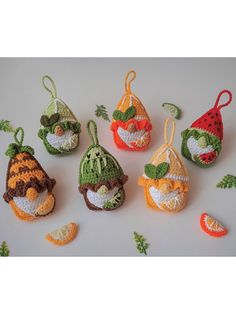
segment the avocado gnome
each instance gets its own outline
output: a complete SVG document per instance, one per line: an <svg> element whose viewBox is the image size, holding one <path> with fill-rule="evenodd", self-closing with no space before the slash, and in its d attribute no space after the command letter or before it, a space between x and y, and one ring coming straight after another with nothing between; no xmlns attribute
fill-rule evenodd
<svg viewBox="0 0 236 314"><path fill-rule="evenodd" d="M69 108L62 100L57 97L57 93L56 86L54 82L51 77L45 75L42 79L43 85L47 91L51 94L51 99L43 114L40 119L41 125L38 135L42 140L47 150L50 154L57 155L65 153L69 153L77 148L79 144L79 135L81 127L77 119ZM51 86L50 88L46 83L48 80Z"/></svg>
<svg viewBox="0 0 236 314"><path fill-rule="evenodd" d="M96 123L92 120L90 120L87 125L87 129L92 143L88 148L80 163L79 184L79 191L83 194L87 207L91 210L99 211L104 210L108 211L115 210L123 204L125 199L125 191L123 186L129 178L124 174L122 169L118 162L106 149L99 145L97 134L97 128Z"/></svg>
<svg viewBox="0 0 236 314"><path fill-rule="evenodd" d="M148 164L145 165L143 175L138 180L138 184L144 188L144 193L147 206L154 209L172 213L178 212L184 208L186 204L189 187L189 177L188 172L183 163L178 153L172 145L173 144L175 129L175 122L171 119L165 119L164 136L165 142L155 153ZM170 138L168 141L167 129L170 122L172 123L172 129Z"/></svg>
<svg viewBox="0 0 236 314"><path fill-rule="evenodd" d="M198 119L192 123L191 127L182 132L182 155L189 160L193 162L197 165L201 167L206 168L212 166L215 162L220 153L222 148L223 132L223 123L221 114L220 110L224 107L229 105L232 100L232 93L228 90L222 90L219 94L216 100L214 107L208 111ZM223 95L228 95L228 100L224 103L220 105L220 100Z"/></svg>
<svg viewBox="0 0 236 314"><path fill-rule="evenodd" d="M141 151L146 149L150 142L151 138L151 134L152 125L149 117L143 105L136 95L131 91L131 85L132 81L136 78L136 73L132 70L127 73L125 80L125 93L122 97L118 104L116 109L113 113L113 120L111 126L111 130L113 131L113 135L114 141L118 148L131 151Z"/></svg>
<svg viewBox="0 0 236 314"><path fill-rule="evenodd" d="M55 204L55 198L52 192L56 182L55 180L50 178L38 162L33 156L34 152L33 148L23 145L24 136L24 132L22 128L16 128L14 135L15 143L10 144L5 154L10 157L6 179L6 191L3 196L4 200L8 203L17 217L23 220L28 221L47 215L53 211Z"/></svg>

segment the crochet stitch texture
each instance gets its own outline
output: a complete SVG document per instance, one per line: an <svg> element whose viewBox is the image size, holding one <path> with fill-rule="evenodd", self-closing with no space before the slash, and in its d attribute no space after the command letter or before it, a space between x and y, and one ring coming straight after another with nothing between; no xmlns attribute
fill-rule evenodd
<svg viewBox="0 0 236 314"><path fill-rule="evenodd" d="M125 93L122 97L118 104L116 109L113 113L113 118L111 126L111 130L113 131L113 135L114 141L118 148L126 150L135 151L140 151L145 150L150 142L151 138L151 133L152 125L149 117L146 110L141 102L138 98L131 90L131 85L132 81L136 78L136 73L132 70L127 73L125 80Z"/></svg>
<svg viewBox="0 0 236 314"><path fill-rule="evenodd" d="M90 120L87 125L87 130L92 142L82 159L80 164L79 183L79 190L83 195L88 208L92 210L113 210L121 206L125 199L125 192L123 186L128 178L124 173L118 162L106 149L99 145L97 134L97 128L96 123L92 120Z"/></svg>
<svg viewBox="0 0 236 314"><path fill-rule="evenodd" d="M165 143L155 152L149 163L145 165L143 175L138 180L138 184L144 188L145 199L148 207L159 210L172 213L178 212L184 208L186 204L188 191L189 191L189 178L188 173L178 153L172 145L175 131L175 122L171 119L166 119L165 123L164 134ZM170 138L168 141L167 131L168 125L171 121L172 125L172 129Z"/></svg>

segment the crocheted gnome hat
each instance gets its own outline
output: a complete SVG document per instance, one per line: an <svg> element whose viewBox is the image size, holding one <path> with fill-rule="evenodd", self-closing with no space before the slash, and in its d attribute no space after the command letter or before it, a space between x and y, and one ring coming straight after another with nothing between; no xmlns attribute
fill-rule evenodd
<svg viewBox="0 0 236 314"><path fill-rule="evenodd" d="M214 106L202 116L198 119L192 123L191 127L185 130L181 133L182 139L181 151L183 156L189 160L193 162L200 167L205 168L212 166L216 161L220 153L222 148L223 132L223 123L221 114L220 110L224 107L229 105L232 100L232 93L228 90L224 90L219 93ZM220 105L220 100L223 95L228 95L228 100L224 103Z"/></svg>
<svg viewBox="0 0 236 314"><path fill-rule="evenodd" d="M60 99L57 96L57 91L56 86L54 82L51 77L45 75L42 79L43 86L51 95L51 99L48 105L44 110L43 114L40 119L41 127L38 134L43 141L49 153L53 154L57 154L69 152L77 147L79 143L80 124L75 116L68 106ZM50 82L50 87L47 85L48 81Z"/></svg>
<svg viewBox="0 0 236 314"><path fill-rule="evenodd" d="M118 104L116 109L113 113L113 118L111 126L112 132L113 130L114 140L118 148L129 150L144 150L150 141L150 132L152 128L151 122L147 112L141 101L139 99L131 90L131 84L136 77L136 73L132 70L127 73L125 80L125 93L122 97Z"/></svg>
<svg viewBox="0 0 236 314"><path fill-rule="evenodd" d="M25 208L18 208L14 203L17 199L26 197L27 201L21 202L18 199L18 203L24 207L29 207L28 201L35 201L36 202L37 195L47 190L48 194L51 192L56 182L55 180L50 178L41 166L37 160L33 157L34 151L30 146L23 146L24 132L22 128L17 128L14 135L15 143L10 144L5 154L10 157L6 179L6 191L3 196L4 200L11 205L18 217L24 220L32 220L35 215L26 213L23 213ZM48 209L45 204L50 205L46 202L41 210L42 211L37 214L42 216L48 214L53 208ZM49 200L53 204L52 207L54 207L54 198ZM20 139L18 139L18 134L20 134Z"/></svg>
<svg viewBox="0 0 236 314"><path fill-rule="evenodd" d="M166 119L165 123L164 134L165 143L155 152L149 163L144 166L144 173L138 180L139 185L144 187L145 198L148 206L155 209L158 209L169 212L177 212L184 208L186 201L186 194L189 189L189 177L188 172L183 163L178 153L172 145L175 131L175 122L171 119ZM170 139L168 140L167 130L170 120L172 123L172 129Z"/></svg>
<svg viewBox="0 0 236 314"><path fill-rule="evenodd" d="M98 184L105 181L110 180L116 181L125 176L124 175L123 171L118 162L104 147L100 146L97 136L97 128L96 123L92 120L90 120L87 125L87 128L92 144L87 150L81 161L80 166L79 185L90 184Z"/></svg>
<svg viewBox="0 0 236 314"><path fill-rule="evenodd" d="M212 108L199 118L195 121L192 123L191 128L198 129L206 132L217 137L218 139L222 141L223 137L223 123L221 114L220 110L224 107L229 105L231 103L232 99L232 93L228 90L224 90L219 93L219 94L216 100L214 107ZM228 94L229 98L226 103L219 105L220 99L223 94Z"/></svg>

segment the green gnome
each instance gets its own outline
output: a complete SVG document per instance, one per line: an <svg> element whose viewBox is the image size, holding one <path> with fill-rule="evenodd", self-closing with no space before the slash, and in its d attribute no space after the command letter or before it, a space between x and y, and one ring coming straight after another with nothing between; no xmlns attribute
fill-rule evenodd
<svg viewBox="0 0 236 314"><path fill-rule="evenodd" d="M44 111L40 119L41 127L38 133L38 135L42 140L47 150L50 154L57 155L70 152L76 149L79 144L79 134L81 130L81 126L75 116L69 108L61 99L57 98L57 92L56 87L54 81L50 77L46 75L42 79L43 84L46 90L51 94L51 98L50 102ZM47 79L51 84L51 89L45 84Z"/></svg>
<svg viewBox="0 0 236 314"><path fill-rule="evenodd" d="M86 204L89 209L97 211L106 210L108 211L116 209L124 203L125 197L125 191L123 186L128 179L118 162L106 149L99 145L97 134L97 128L96 123L92 120L90 120L87 125L87 129L92 142L92 144L87 150L80 163L79 184L79 190L81 194L83 194Z"/></svg>

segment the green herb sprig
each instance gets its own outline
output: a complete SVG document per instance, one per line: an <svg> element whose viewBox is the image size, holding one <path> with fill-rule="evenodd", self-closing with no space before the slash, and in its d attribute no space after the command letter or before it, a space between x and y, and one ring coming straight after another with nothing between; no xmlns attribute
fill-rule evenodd
<svg viewBox="0 0 236 314"><path fill-rule="evenodd" d="M8 247L6 241L3 241L1 245L0 246L0 256L3 257L9 256L10 252Z"/></svg>
<svg viewBox="0 0 236 314"><path fill-rule="evenodd" d="M136 247L138 251L142 254L147 255L147 250L149 246L149 245L144 237L136 232L134 232L134 239L136 243Z"/></svg>
<svg viewBox="0 0 236 314"><path fill-rule="evenodd" d="M95 115L98 117L100 117L104 119L105 121L109 121L110 123L110 119L108 115L106 107L103 105L96 105L97 109L95 111Z"/></svg>
<svg viewBox="0 0 236 314"><path fill-rule="evenodd" d="M15 131L10 122L11 121L5 120L0 120L0 131L9 132L13 132Z"/></svg>
<svg viewBox="0 0 236 314"><path fill-rule="evenodd" d="M229 175L224 176L222 180L216 185L219 188L224 188L222 189L231 188L236 188L236 176L231 175L227 174Z"/></svg>

